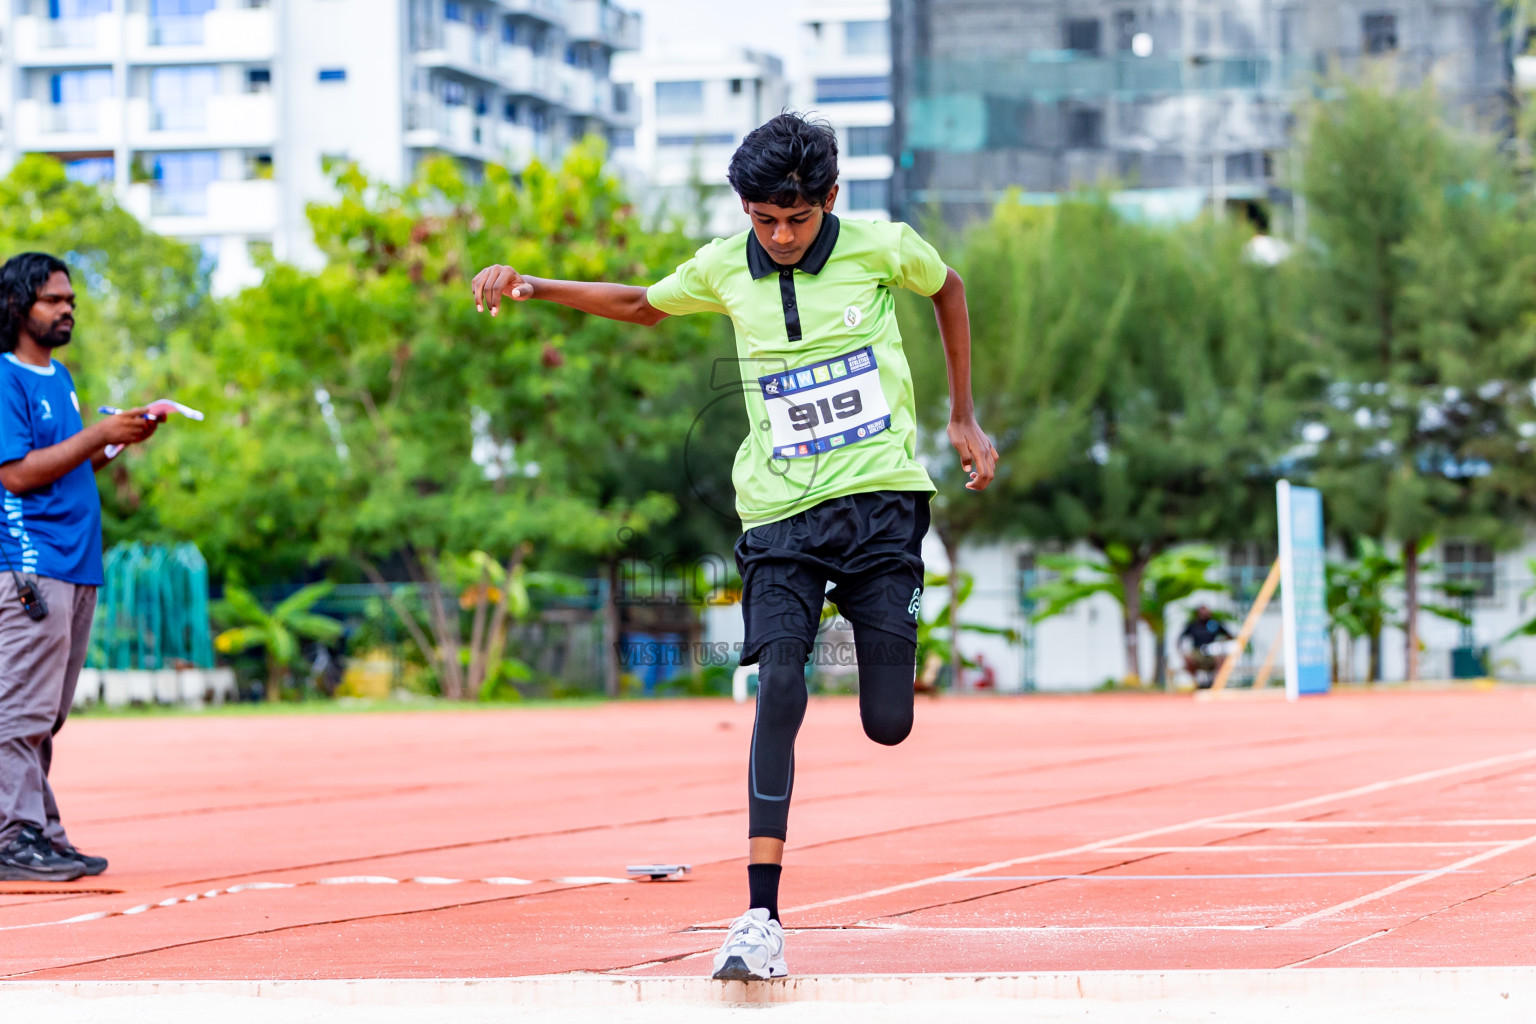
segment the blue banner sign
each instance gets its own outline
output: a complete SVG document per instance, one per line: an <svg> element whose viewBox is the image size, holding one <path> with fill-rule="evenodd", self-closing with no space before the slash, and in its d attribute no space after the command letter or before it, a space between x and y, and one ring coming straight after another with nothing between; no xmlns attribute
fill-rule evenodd
<svg viewBox="0 0 1536 1024"><path fill-rule="evenodd" d="M1285 676L1288 699L1294 700L1303 694L1326 693L1330 687L1329 654L1329 621L1326 603L1325 554L1321 493L1313 488L1295 487L1282 479L1277 488Z"/></svg>

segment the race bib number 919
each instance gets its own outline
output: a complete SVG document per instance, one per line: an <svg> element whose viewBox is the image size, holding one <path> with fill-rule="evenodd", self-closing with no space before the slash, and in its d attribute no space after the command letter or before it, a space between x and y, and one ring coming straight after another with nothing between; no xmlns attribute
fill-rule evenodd
<svg viewBox="0 0 1536 1024"><path fill-rule="evenodd" d="M867 346L841 357L758 378L767 409L775 458L792 459L829 452L854 444L889 429L891 414L880 383L877 364L871 348Z"/></svg>

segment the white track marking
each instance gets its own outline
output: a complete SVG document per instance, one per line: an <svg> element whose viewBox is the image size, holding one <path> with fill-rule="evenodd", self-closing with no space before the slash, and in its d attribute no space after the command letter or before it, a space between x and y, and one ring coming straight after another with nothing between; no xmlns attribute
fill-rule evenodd
<svg viewBox="0 0 1536 1024"><path fill-rule="evenodd" d="M1492 859L1536 843L1536 834L1469 857L1445 866L1402 881L1365 895L1335 905L1281 924L1275 927L1288 929L1297 928L1314 921L1333 916L1361 905L1375 901L1412 887L1481 862Z"/></svg>
<svg viewBox="0 0 1536 1024"><path fill-rule="evenodd" d="M299 882L258 882L238 884L227 888L168 898L152 904L140 904L124 910L95 912L58 920L0 927L0 932L75 924L123 916L133 916L150 911L242 892L289 889L312 886L383 885L413 884L430 886L461 885L523 886L536 884L534 880L506 876L477 879L456 879L433 876L420 876L400 879L384 876L338 876ZM634 879L602 876L576 876L541 880L552 884L578 886L624 884L634 884Z"/></svg>
<svg viewBox="0 0 1536 1024"><path fill-rule="evenodd" d="M1223 821L1199 824L1190 827L1228 829L1301 829L1324 828L1384 828L1475 827L1536 826L1536 819L1487 819L1431 820L1398 819L1394 820L1302 820L1280 821Z"/></svg>
<svg viewBox="0 0 1536 1024"><path fill-rule="evenodd" d="M1255 809L1204 817L1039 854L1029 855L806 904L785 909L782 913L794 913L860 901L1039 861L1058 859L1084 853L1098 852L1110 847L1118 847L1177 832L1300 809L1430 781L1454 775L1536 758L1536 747L1521 751L1372 783L1330 793Z"/></svg>
<svg viewBox="0 0 1536 1024"><path fill-rule="evenodd" d="M1151 853L1235 853L1253 851L1319 851L1328 852L1357 849L1430 848L1447 848L1458 849L1504 845L1507 840L1468 840L1464 841L1415 841L1393 842L1325 843L1223 845L1193 846L1141 846L1105 847L1100 852L1122 854Z"/></svg>

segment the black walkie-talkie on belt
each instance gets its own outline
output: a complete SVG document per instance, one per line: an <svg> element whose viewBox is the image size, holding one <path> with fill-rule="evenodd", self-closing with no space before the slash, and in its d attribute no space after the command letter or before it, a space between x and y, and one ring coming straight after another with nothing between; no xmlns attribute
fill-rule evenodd
<svg viewBox="0 0 1536 1024"><path fill-rule="evenodd" d="M12 575L16 586L18 597L26 614L34 621L42 621L50 613L45 599L35 580L25 580L16 572L2 543L0 545L0 556L4 557L6 565Z"/></svg>

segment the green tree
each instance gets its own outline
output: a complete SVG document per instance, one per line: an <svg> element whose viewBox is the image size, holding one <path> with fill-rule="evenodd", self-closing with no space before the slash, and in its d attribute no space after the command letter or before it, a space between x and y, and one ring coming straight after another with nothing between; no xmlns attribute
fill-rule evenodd
<svg viewBox="0 0 1536 1024"><path fill-rule="evenodd" d="M1050 556L1040 559L1041 564L1058 575L1034 588L1028 596L1038 605L1032 617L1037 622L1054 616L1098 594L1106 594L1116 601L1125 617L1135 614L1149 629L1155 641L1154 685L1167 687L1167 642L1168 614L1173 604L1199 593L1219 593L1228 587L1210 574L1217 564L1213 551L1195 545L1162 551L1146 562L1139 577L1140 594L1129 595L1124 588L1126 579L1136 578L1130 571L1135 555L1123 545L1110 544L1103 559L1087 559L1070 556Z"/></svg>
<svg viewBox="0 0 1536 1024"><path fill-rule="evenodd" d="M231 654L259 647L264 650L267 664L266 697L270 703L280 700L283 687L290 681L293 666L299 656L301 640L310 639L331 642L342 636L343 626L334 619L313 613L310 609L331 591L332 584L322 583L309 585L285 599L268 612L250 592L236 584L226 585L224 599L214 609L214 618L231 625L215 637L215 647L220 653Z"/></svg>
<svg viewBox="0 0 1536 1024"><path fill-rule="evenodd" d="M939 465L941 496L935 507L936 527L948 518L952 536L1020 535L1065 542L1087 541L1114 565L1126 604L1124 641L1127 676L1139 676L1143 580L1149 562L1177 544L1271 535L1274 525L1273 485L1280 454L1296 441L1295 399L1313 385L1312 368L1298 361L1284 322L1286 293L1276 272L1244 259L1247 231L1236 225L1208 222L1175 229L1127 221L1106 202L1087 197L1039 211L1004 202L989 225L967 237L964 261L976 342L978 411L1001 452L997 480L984 499L969 506ZM909 344L928 417L944 374L916 368L922 347Z"/></svg>
<svg viewBox="0 0 1536 1024"><path fill-rule="evenodd" d="M603 165L601 144L574 146L558 169L533 164L515 181L503 168L488 167L482 182L468 183L450 160L428 161L415 181L398 189L371 181L351 166L338 169L336 202L311 208L311 220L327 265L316 273L281 265L230 304L228 326L218 337L203 399L218 416L219 429L193 434L173 453L185 469L157 494L162 516L187 534L215 536L219 551L248 560L271 548L302 552L307 561L355 567L391 595L399 614L451 699L476 696L492 666L490 569L468 582L455 575L459 558L483 551L510 577L524 562L568 552L599 558L621 547L621 530L642 534L672 517L677 501L662 490L625 495L604 489L604 470L620 458L653 458L685 433L688 411L668 403L686 366L708 343L710 326L679 318L650 331L589 317L547 303L507 307L498 319L476 313L466 284L478 267L500 261L541 276L645 282L658 278L691 251L681 234L646 230ZM428 612L425 630L387 579L405 575ZM477 595L467 609L457 599L465 584Z"/></svg>
<svg viewBox="0 0 1536 1024"><path fill-rule="evenodd" d="M1536 428L1528 385L1536 364L1528 323L1536 308L1534 242L1527 198L1518 194L1493 145L1448 128L1431 90L1395 92L1368 81L1339 81L1307 112L1300 185L1309 240L1300 262L1306 314L1301 323L1311 359L1328 367L1330 384L1313 413L1328 436L1314 451L1314 481L1326 494L1331 528L1348 537L1392 538L1400 546L1405 596L1405 657L1409 680L1418 677L1421 552L1426 537L1446 533L1511 544L1536 501L1536 474L1531 473L1528 433ZM1373 653L1373 679L1380 659Z"/></svg>
<svg viewBox="0 0 1536 1024"><path fill-rule="evenodd" d="M170 394L183 394L204 369L207 339L217 322L217 305L209 298L207 277L198 248L154 233L117 204L109 190L68 180L62 165L50 156L24 156L0 182L0 252L47 251L67 262L78 298L76 340L58 353L76 379L82 402L91 407L99 405L133 406ZM144 448L134 447L97 477L104 504L104 532L108 546L124 540L152 541L166 539L151 502L144 501L147 483L163 466L153 455L167 437L191 425L175 424Z"/></svg>

